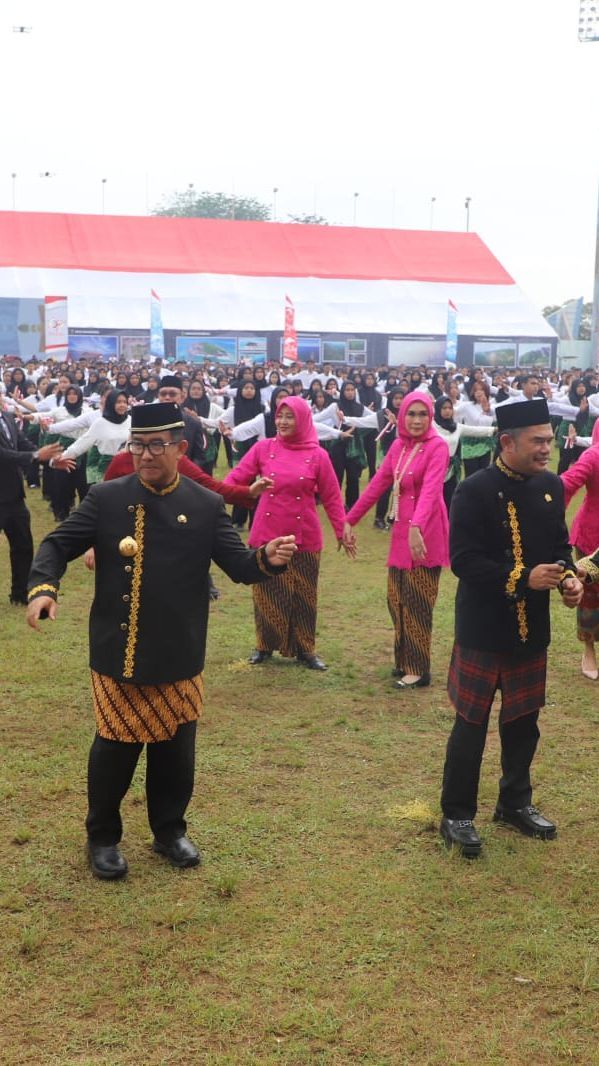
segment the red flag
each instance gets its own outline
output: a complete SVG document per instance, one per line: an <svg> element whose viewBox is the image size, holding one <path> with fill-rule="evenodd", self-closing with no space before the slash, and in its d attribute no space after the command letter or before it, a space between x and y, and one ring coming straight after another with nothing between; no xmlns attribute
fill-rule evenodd
<svg viewBox="0 0 599 1066"><path fill-rule="evenodd" d="M283 364L288 366L297 361L297 333L295 327L295 311L293 303L287 294L285 297L285 308L283 349L282 360Z"/></svg>

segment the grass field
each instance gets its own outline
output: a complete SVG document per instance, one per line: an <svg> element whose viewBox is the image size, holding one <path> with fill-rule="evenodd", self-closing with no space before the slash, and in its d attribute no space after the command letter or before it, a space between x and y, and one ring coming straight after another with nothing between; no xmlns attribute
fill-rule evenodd
<svg viewBox="0 0 599 1066"><path fill-rule="evenodd" d="M559 823L560 837L553 844L528 840L491 823L498 779L498 742L491 729L483 769L478 827L485 840L484 857L470 864L447 852L437 836L438 796L445 744L453 718L444 689L452 635L454 578L445 573L435 616L432 688L400 694L391 687L392 637L385 601L387 535L373 530L370 516L358 528L360 556L354 564L337 553L328 529L322 567L318 649L331 666L324 676L280 660L253 669L244 662L253 645L251 593L215 572L222 599L212 608L206 673L207 705L199 730L196 792L189 813L190 833L205 853L201 870L175 872L151 853L141 765L124 805L126 854L131 870L125 883L99 883L90 876L83 856L86 758L93 731L87 663L87 618L92 582L81 561L72 564L63 586L59 619L39 636L26 628L22 611L6 606L8 552L0 547L0 630L2 673L0 692L0 799L3 818L0 871L0 1063L73 1066L309 1064L467 1064L505 1066L598 1062L598 989L597 739L599 684L582 679L573 615L555 601L548 698L534 771L537 803ZM29 493L36 543L51 525L38 494Z"/></svg>

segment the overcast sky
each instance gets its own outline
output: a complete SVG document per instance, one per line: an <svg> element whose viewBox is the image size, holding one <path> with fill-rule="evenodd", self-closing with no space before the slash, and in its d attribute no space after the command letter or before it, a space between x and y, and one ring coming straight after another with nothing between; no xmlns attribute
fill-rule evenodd
<svg viewBox="0 0 599 1066"><path fill-rule="evenodd" d="M470 224L539 307L581 295L592 298L599 163L599 44L577 42L579 0L373 0L357 5L341 0L229 0L219 3L173 0L159 6L143 0L106 0L97 5L72 0L4 0L0 8L0 90L4 108L1 138L0 210L28 210L101 213L103 191L106 214L145 214L167 194L188 187L255 196L271 204L275 186L277 217L314 211L341 225L357 225L429 229L434 196L433 228L465 229L464 197L471 196ZM20 24L32 32L13 33Z"/></svg>

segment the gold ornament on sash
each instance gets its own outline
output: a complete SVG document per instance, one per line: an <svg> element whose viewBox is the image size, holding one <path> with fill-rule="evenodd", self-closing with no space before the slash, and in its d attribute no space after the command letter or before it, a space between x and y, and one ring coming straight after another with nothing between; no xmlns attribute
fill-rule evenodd
<svg viewBox="0 0 599 1066"><path fill-rule="evenodd" d="M122 556L127 557L132 557L136 555L138 551L138 545L136 540L130 536L125 536L119 543L119 551Z"/></svg>

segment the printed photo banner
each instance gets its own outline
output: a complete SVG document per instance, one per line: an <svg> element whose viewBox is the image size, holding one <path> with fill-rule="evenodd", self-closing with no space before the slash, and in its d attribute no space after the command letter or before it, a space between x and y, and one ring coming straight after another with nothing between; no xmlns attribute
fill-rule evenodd
<svg viewBox="0 0 599 1066"><path fill-rule="evenodd" d="M68 329L67 296L46 296L44 301L45 307L45 354L60 362L66 360L68 353Z"/></svg>

